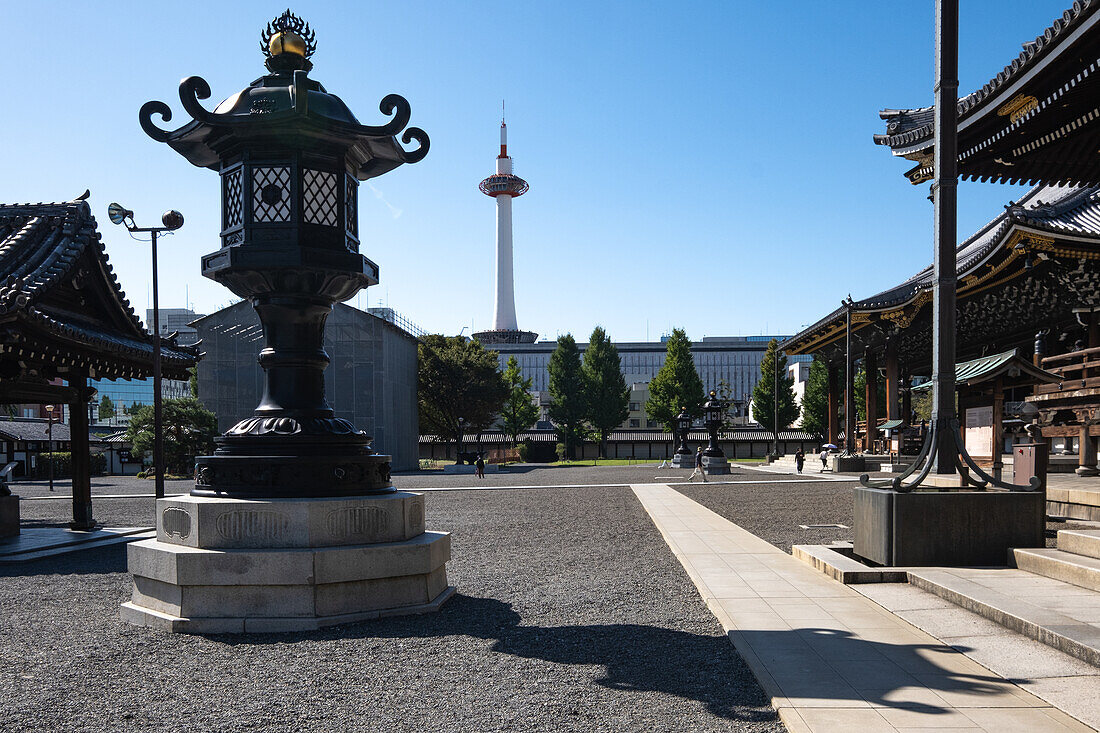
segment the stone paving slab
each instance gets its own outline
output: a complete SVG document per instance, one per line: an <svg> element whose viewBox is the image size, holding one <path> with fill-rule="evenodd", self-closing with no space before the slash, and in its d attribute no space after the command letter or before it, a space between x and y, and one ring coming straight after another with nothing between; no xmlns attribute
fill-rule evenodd
<svg viewBox="0 0 1100 733"><path fill-rule="evenodd" d="M908 584L861 585L855 590L940 640L952 646L987 668L1093 727L1100 727L1100 669L1069 655L1010 630L988 619L961 608L938 596Z"/></svg>
<svg viewBox="0 0 1100 733"><path fill-rule="evenodd" d="M1015 730L1040 731L1086 731L1092 729L996 674L848 587L834 581L666 485L642 484L631 487L740 653L752 669L790 731L817 733L830 731L981 730L1004 733Z"/></svg>
<svg viewBox="0 0 1100 733"><path fill-rule="evenodd" d="M100 528L89 531L74 530L57 527L45 528L22 528L20 534L0 542L0 564L23 562L61 554L148 538L153 530L149 527Z"/></svg>
<svg viewBox="0 0 1100 733"><path fill-rule="evenodd" d="M1100 666L1100 592L1022 570L1010 568L925 568L909 570L910 583L1025 636L1039 641L1093 665Z"/></svg>

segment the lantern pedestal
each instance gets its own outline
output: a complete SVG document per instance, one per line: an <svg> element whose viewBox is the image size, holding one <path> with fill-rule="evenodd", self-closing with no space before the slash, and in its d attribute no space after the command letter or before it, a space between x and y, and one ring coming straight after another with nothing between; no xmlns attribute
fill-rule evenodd
<svg viewBox="0 0 1100 733"><path fill-rule="evenodd" d="M20 534L20 521L19 496L15 495L8 495L4 496L0 496L0 538L12 537Z"/></svg>
<svg viewBox="0 0 1100 733"><path fill-rule="evenodd" d="M703 462L704 470L707 475L727 475L731 473L730 467L728 461L724 456L718 457L703 455Z"/></svg>
<svg viewBox="0 0 1100 733"><path fill-rule="evenodd" d="M377 496L248 500L185 496L157 500L157 538L128 545L128 565L134 581L132 600L122 605L121 617L130 623L184 633L229 633L297 631L387 616L437 611L455 590L447 584L446 563L450 557L450 533L425 531L423 496L406 491Z"/></svg>
<svg viewBox="0 0 1100 733"><path fill-rule="evenodd" d="M675 453L672 458L671 464L673 467L687 469L694 469L695 465L695 458L694 453Z"/></svg>

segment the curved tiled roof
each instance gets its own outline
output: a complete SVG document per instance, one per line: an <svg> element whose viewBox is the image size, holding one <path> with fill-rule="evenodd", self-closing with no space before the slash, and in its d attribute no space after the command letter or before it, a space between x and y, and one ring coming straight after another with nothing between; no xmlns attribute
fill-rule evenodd
<svg viewBox="0 0 1100 733"><path fill-rule="evenodd" d="M981 263L1002 244L1013 228L1018 226L1065 235L1100 238L1100 186L1072 187L1048 185L1035 187L1017 202L1010 202L1003 212L958 246L956 257L956 276L960 278ZM850 306L853 311L874 311L895 308L912 300L922 291L931 290L933 283L933 266L929 265L898 285L861 300L853 301ZM794 342L845 316L845 306L841 306L780 346L786 348L787 343Z"/></svg>
<svg viewBox="0 0 1100 733"><path fill-rule="evenodd" d="M59 203L0 204L0 321L21 320L70 342L76 342L96 350L146 362L151 360L154 337L148 334L122 290L110 264L93 216L86 200ZM105 291L108 313L85 319L78 315L64 317L43 303L52 291L81 278L98 280ZM168 367L186 368L196 361L196 350L169 344L162 344L162 357ZM86 252L98 272L81 271L78 266Z"/></svg>
<svg viewBox="0 0 1100 733"><path fill-rule="evenodd" d="M1033 41L1023 44L1023 51L1001 71L981 88L958 100L957 109L960 120L974 113L1008 84L1014 81L1031 69L1042 59L1050 55L1070 33L1078 27L1100 7L1100 0L1076 0L1071 6ZM887 121L887 134L874 136L874 143L895 148L906 147L926 139L931 143L933 106L911 109L888 109L880 111L880 117Z"/></svg>

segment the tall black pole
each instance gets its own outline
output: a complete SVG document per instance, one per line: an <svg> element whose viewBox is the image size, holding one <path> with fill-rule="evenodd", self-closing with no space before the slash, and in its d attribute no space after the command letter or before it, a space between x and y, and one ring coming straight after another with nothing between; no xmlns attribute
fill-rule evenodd
<svg viewBox="0 0 1100 733"><path fill-rule="evenodd" d="M779 456L778 441L778 348L777 344L773 357L773 455Z"/></svg>
<svg viewBox="0 0 1100 733"><path fill-rule="evenodd" d="M159 307L157 265L157 228L152 228L151 234L153 314L153 376L154 398L154 460L155 482L155 498L164 498L164 470L162 404L161 349L161 341L159 323Z"/></svg>
<svg viewBox="0 0 1100 733"><path fill-rule="evenodd" d="M48 435L49 457L48 473L49 477L49 489L52 493L54 490L54 473L53 450L52 430L53 418L53 410L47 410L48 420Z"/></svg>
<svg viewBox="0 0 1100 733"><path fill-rule="evenodd" d="M935 43L934 129L934 158L935 178L932 185L934 211L933 360L933 392L932 421L936 428L936 444L933 448L934 464L936 474L954 474L956 462L956 440L954 434L955 405L957 190L957 104L958 78L958 0L936 0Z"/></svg>
<svg viewBox="0 0 1100 733"><path fill-rule="evenodd" d="M852 455L856 431L854 382L853 365L851 353L851 300L846 301L846 331L845 354L845 440L844 455Z"/></svg>

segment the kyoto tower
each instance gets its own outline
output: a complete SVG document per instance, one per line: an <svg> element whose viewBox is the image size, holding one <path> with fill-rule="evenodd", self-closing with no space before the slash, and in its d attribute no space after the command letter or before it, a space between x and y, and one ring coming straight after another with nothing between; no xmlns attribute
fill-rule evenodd
<svg viewBox="0 0 1100 733"><path fill-rule="evenodd" d="M526 181L513 174L512 161L507 152L507 129L503 118L500 128L500 153L496 160L496 173L483 180L479 187L483 193L496 199L497 209L496 262L496 297L493 329L472 334L483 343L533 343L537 337L536 333L518 330L515 307L513 265L512 220L512 199L526 193L529 187Z"/></svg>

